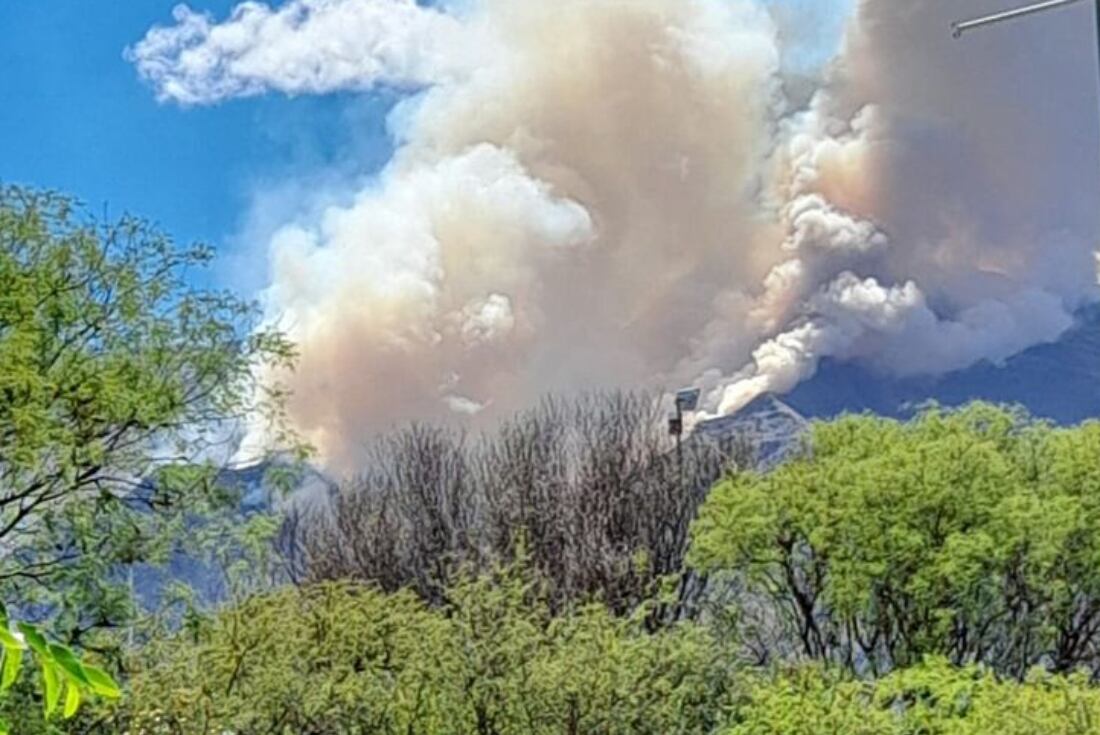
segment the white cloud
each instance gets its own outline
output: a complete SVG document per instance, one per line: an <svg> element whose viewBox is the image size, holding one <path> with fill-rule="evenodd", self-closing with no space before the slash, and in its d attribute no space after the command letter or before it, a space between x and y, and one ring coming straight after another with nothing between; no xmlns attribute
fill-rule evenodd
<svg viewBox="0 0 1100 735"><path fill-rule="evenodd" d="M179 4L173 11L175 25L150 29L143 39L125 53L155 90L159 99L184 104L210 104L229 98L275 91L293 95L323 93L343 89L365 89L378 85L418 87L442 81L470 65L461 47L471 41L456 19L440 10L419 6L412 0L292 0L275 9L260 2L245 2L236 7L229 18L219 24L207 13L201 13Z"/></svg>

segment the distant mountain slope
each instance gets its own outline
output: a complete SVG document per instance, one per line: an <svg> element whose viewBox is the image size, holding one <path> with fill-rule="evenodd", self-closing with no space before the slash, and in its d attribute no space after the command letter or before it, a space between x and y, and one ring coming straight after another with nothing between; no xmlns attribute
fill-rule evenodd
<svg viewBox="0 0 1100 735"><path fill-rule="evenodd" d="M1023 405L1033 414L1064 424L1073 424L1089 418L1100 418L1100 310L1091 310L1080 316L1078 324L1055 343L1033 347L999 365L983 362L968 369L936 378L899 379L881 375L860 366L823 360L816 375L782 398L783 402L804 416L816 418L832 417L845 412L870 411L881 415L902 417L910 415L922 403L932 399L946 405L959 405L975 399Z"/></svg>
<svg viewBox="0 0 1100 735"><path fill-rule="evenodd" d="M702 423L696 430L704 437L717 438L745 434L758 443L760 459L767 467L784 458L810 419L834 417L844 413L872 412L879 415L902 418L910 416L923 404L932 400L951 407L979 399L999 403L1022 405L1033 414L1067 426L1100 416L1100 308L1080 313L1078 323L1057 342L1033 347L997 366L987 362L945 376L901 379L885 376L858 365L824 360L815 375L785 396L762 395L734 415Z"/></svg>
<svg viewBox="0 0 1100 735"><path fill-rule="evenodd" d="M211 559L194 554L193 550L176 550L164 566L138 564L124 571L140 603L147 609L157 609L169 583L183 583L191 588L200 604L211 604L226 599L227 594L225 574ZM272 485L268 474L275 459L236 469L227 469L218 474L218 482L238 499L235 508L227 508L218 520L242 526L255 517L278 509L282 504L280 491ZM315 469L306 467L294 492L300 495L309 494L318 495L331 489L331 481ZM193 534L211 533L204 519L195 518L190 521L189 531ZM227 557L235 557L239 552L236 542L225 538Z"/></svg>
<svg viewBox="0 0 1100 735"><path fill-rule="evenodd" d="M736 414L704 422L696 427L695 433L703 438L720 440L727 437L742 436L750 438L755 448L758 459L763 466L770 466L784 459L796 445L796 441L807 425L807 419L783 401L770 393L758 397Z"/></svg>

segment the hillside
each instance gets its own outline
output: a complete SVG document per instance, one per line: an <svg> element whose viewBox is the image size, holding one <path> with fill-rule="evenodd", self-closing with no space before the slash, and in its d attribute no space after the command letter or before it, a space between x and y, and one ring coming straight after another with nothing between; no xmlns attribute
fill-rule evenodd
<svg viewBox="0 0 1100 735"><path fill-rule="evenodd" d="M1069 426L1100 415L1100 310L1091 310L1080 315L1078 323L1057 342L1034 347L1009 359L1000 365L983 362L968 369L936 378L914 378L900 379L881 376L864 367L827 360L822 362L816 375L782 398L784 403L805 417L828 418L847 412L870 411L884 416L907 417L922 403L931 400L953 406L976 400L1022 405L1034 415Z"/></svg>

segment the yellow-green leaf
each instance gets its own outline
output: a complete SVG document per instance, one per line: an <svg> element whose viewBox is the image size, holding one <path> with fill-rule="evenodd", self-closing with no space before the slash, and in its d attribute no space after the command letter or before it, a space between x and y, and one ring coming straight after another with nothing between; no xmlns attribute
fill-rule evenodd
<svg viewBox="0 0 1100 735"><path fill-rule="evenodd" d="M51 655L62 671L67 677L75 683L82 685L90 686L91 684L86 675L80 662L68 647L58 644L49 644L49 650Z"/></svg>
<svg viewBox="0 0 1100 735"><path fill-rule="evenodd" d="M75 715L79 707L81 699L79 686L71 681L66 685L66 697L63 710L63 718L68 719Z"/></svg>
<svg viewBox="0 0 1100 735"><path fill-rule="evenodd" d="M45 692L44 703L44 709L46 717L49 717L57 708L60 696L60 688L61 684L56 666L53 662L46 659L41 659L41 666Z"/></svg>
<svg viewBox="0 0 1100 735"><path fill-rule="evenodd" d="M5 650L3 665L2 675L0 675L0 691L9 689L17 679L22 664L23 654L21 650L9 648Z"/></svg>
<svg viewBox="0 0 1100 735"><path fill-rule="evenodd" d="M93 666L84 665L83 668L92 688L95 693L108 698L115 699L121 696L121 692L117 684L111 676L101 669Z"/></svg>

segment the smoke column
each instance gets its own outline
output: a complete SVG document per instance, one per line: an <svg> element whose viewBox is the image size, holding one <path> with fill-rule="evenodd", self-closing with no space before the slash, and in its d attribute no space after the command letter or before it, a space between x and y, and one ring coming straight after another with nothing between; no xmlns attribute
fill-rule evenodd
<svg viewBox="0 0 1100 735"><path fill-rule="evenodd" d="M301 362L291 380L293 420L333 467L354 468L363 438L396 422L414 419L485 421L527 404L544 392L598 387L703 385L708 415L733 412L763 391L786 392L811 375L822 358L858 361L892 375L940 374L1057 338L1096 292L1097 106L1087 6L957 41L947 32L959 9L952 0L862 0L853 12L842 50L805 95L781 67L783 28L754 0L479 0L436 8L401 0L292 0L276 8L244 2L223 22L180 6L171 26L155 28L126 53L163 101L194 105L265 93L310 94L384 86L408 92L391 116L397 151L381 174L292 212L267 244L273 280L263 295L270 314L300 344ZM975 1L967 12L979 13L998 4Z"/></svg>

